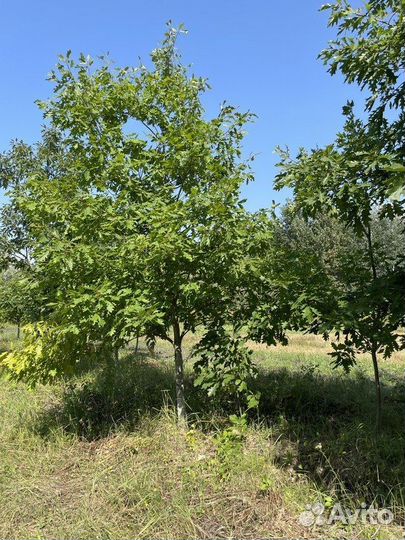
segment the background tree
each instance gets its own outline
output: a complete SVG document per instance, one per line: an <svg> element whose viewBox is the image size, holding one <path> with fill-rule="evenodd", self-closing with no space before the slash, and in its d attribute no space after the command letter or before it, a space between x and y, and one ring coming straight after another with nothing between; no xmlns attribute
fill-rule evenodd
<svg viewBox="0 0 405 540"><path fill-rule="evenodd" d="M0 321L15 324L17 327L17 339L20 339L20 331L21 325L27 323L35 321L38 317L40 312L40 299L39 292L35 284L31 283L28 275L21 271L17 271L13 269L9 269L1 274L0 283Z"/></svg>
<svg viewBox="0 0 405 540"><path fill-rule="evenodd" d="M11 266L18 268L28 268L32 266L30 243L29 234L24 216L14 204L5 204L0 211L0 266L5 269Z"/></svg>
<svg viewBox="0 0 405 540"><path fill-rule="evenodd" d="M366 249L355 257L353 267L345 265L346 279L351 290L328 300L315 307L313 298L299 296L307 321L307 328L318 331L344 333L344 342L335 345L334 355L337 362L349 367L354 361L354 355L357 350L370 352L373 360L378 401L377 424L380 424L381 400L377 354L382 352L386 357L404 344L403 338L398 331L405 319L403 252L393 265L381 270L377 264L377 247L372 230L373 217L393 219L398 216L403 226L404 206L403 190L405 165L404 138L404 85L403 81L404 53L404 6L400 1L372 1L364 8L352 8L345 0L324 6L331 11L329 24L338 26L338 38L320 55L330 67L331 74L340 69L348 82L356 82L370 93L366 101L367 121L355 118L353 102L349 102L343 109L346 121L343 131L338 135L334 144L308 152L302 148L294 161L287 152L281 151L281 171L276 180L276 187L289 187L293 189L295 207L308 219L314 218L320 213L329 213L357 234ZM355 273L353 269L358 269L360 261L361 272Z"/></svg>

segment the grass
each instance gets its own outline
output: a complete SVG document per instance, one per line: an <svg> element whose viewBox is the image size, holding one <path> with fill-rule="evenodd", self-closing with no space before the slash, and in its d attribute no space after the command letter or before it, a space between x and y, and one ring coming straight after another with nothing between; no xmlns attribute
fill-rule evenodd
<svg viewBox="0 0 405 540"><path fill-rule="evenodd" d="M377 441L374 432L374 393L371 362L364 356L349 376L330 368L327 344L314 336L292 335L289 347L265 347L251 344L260 372L255 384L262 394L260 410L251 417L247 425L229 425L227 408L208 401L204 394L193 387L191 365L187 370L187 388L190 422L188 431L177 429L172 408L174 386L170 350L162 343L158 344L156 358L150 358L142 344L136 358L130 348L122 352L113 383L101 366L54 386L39 386L32 392L23 385L0 378L0 538L69 539L179 538L402 538L404 513L404 356L400 354L381 364L384 401L383 431ZM309 503L321 502L329 506L338 500L351 510L364 503L390 507L395 513L395 522L388 526L366 524L304 527L298 519ZM0 347L6 348L10 338L14 339L13 328L0 332Z"/></svg>

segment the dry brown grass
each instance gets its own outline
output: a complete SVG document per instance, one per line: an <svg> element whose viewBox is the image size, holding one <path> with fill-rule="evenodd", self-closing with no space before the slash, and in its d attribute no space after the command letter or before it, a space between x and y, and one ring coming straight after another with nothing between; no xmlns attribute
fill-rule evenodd
<svg viewBox="0 0 405 540"><path fill-rule="evenodd" d="M21 463L19 469L7 474L14 479L1 489L4 502L0 511L0 534L2 538L84 538L151 538L155 539L176 538L288 538L339 537L339 529L332 527L318 531L310 530L300 525L297 519L304 500L314 500L310 485L303 479L292 478L288 472L281 471L273 464L274 448L265 443L261 433L251 432L235 467L228 478L218 476L215 451L210 438L194 431L191 437L179 431L170 417L162 417L135 434L119 434L94 442L64 441L53 442L53 448L37 448L35 455L20 454ZM364 527L350 531L350 538L360 538L373 532ZM264 490L259 486L264 476L271 486ZM391 538L395 531L394 527L387 531Z"/></svg>
<svg viewBox="0 0 405 540"><path fill-rule="evenodd" d="M260 481L264 473L275 477L280 487L283 475L273 464L269 445L259 447L251 442L240 455L240 465L226 478L221 477L217 467L215 446L212 437L195 430L187 433L178 430L171 415L167 413L154 420L145 421L138 433L130 434L119 433L97 441L89 442L66 438L60 434L47 442L36 439L21 441L2 440L2 449L12 454L3 465L1 479L0 537L5 538L212 538L252 538L284 535L295 536L305 532L300 530L293 509L286 505L279 490L260 491ZM250 438L257 436L252 432Z"/></svg>
<svg viewBox="0 0 405 540"><path fill-rule="evenodd" d="M288 337L288 345L286 346L279 344L275 346L266 346L268 345L253 342L249 342L249 347L254 351L266 351L270 353L273 351L282 352L286 352L290 355L303 356L326 355L332 351L331 342L323 340L322 336L311 334L290 333ZM397 351L399 352L394 352L389 361L405 364L405 351ZM380 361L384 362L383 356L380 356ZM359 355L360 359L368 355Z"/></svg>

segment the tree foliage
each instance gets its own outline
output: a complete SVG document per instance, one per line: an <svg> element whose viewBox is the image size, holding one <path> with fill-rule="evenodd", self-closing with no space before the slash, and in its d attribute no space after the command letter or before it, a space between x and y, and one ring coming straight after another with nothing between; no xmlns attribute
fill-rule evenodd
<svg viewBox="0 0 405 540"><path fill-rule="evenodd" d="M21 325L37 320L40 314L41 304L40 292L36 284L32 282L30 275L26 272L10 268L6 271L4 271L0 277L0 321L17 325L17 337L20 338L20 329Z"/></svg>
<svg viewBox="0 0 405 540"><path fill-rule="evenodd" d="M287 151L281 151L281 170L276 179L276 188L287 187L293 188L295 208L309 221L325 211L358 236L360 252L349 252L341 260L345 286L331 294L330 280L318 290L311 286L311 280L320 275L317 269L300 296L301 308L307 320L304 326L312 331L336 332L338 337L343 336L343 341L334 344L335 363L349 367L354 363L356 351L370 352L373 359L378 399L381 404L377 352L387 356L405 344L399 329L405 323L404 252L396 258L394 264L378 266L379 253L372 226L374 219L399 219L403 228L404 202L403 192L405 172L403 91L404 43L404 23L403 2L387 0L376 0L359 9L353 8L344 0L335 3L324 6L330 13L329 25L338 25L338 36L321 55L332 74L340 70L348 82L355 82L369 92L365 107L366 121L355 117L353 102L348 102L343 109L345 125L333 144L309 151L302 149L294 160ZM295 279L304 280L300 269Z"/></svg>
<svg viewBox="0 0 405 540"><path fill-rule="evenodd" d="M240 198L240 186L252 178L248 162L243 160L241 145L245 124L253 118L224 103L217 117L206 120L200 95L208 89L207 80L191 74L181 63L175 44L181 29L169 26L163 45L151 53L152 67L114 68L103 58L98 62L82 55L76 62L69 51L60 61L50 77L55 86L52 99L40 104L56 144L44 159L40 157L23 182L7 178L7 183L14 186L11 196L28 220L33 244L36 278L47 293L51 312L36 336L41 340L50 335L58 335L50 354L56 359L55 348L64 335L60 353L64 359L83 354L89 341L99 340L114 350L142 333L167 340L173 344L176 368L177 405L180 417L185 415L182 346L184 335L200 326L217 328L216 339L222 339L224 327L230 323L243 291L237 294L239 277L244 270L245 244L253 223ZM37 365L48 366L53 377L56 362L22 361L21 354L7 365L33 376ZM18 168L19 154L9 155L9 163ZM66 355L66 343L74 343L74 355ZM46 347L42 347L38 354L47 355ZM37 148L46 147L45 140Z"/></svg>
<svg viewBox="0 0 405 540"><path fill-rule="evenodd" d="M334 142L322 148L301 149L296 157L282 149L275 187L293 189L294 202L279 219L276 212L247 213L241 198L240 187L253 178L249 159L243 159L242 144L246 126L254 117L224 103L217 116L207 119L201 99L209 87L206 79L197 76L182 64L175 42L184 29L169 26L162 45L152 52L150 66L117 68L104 56L96 60L82 54L76 61L69 50L49 76L54 88L50 101L39 102L46 124L40 142L32 148L17 140L0 158L0 182L9 190L10 204L3 209L1 239L3 269L11 266L30 271L30 287L41 292L41 321L26 328L24 347L3 357L14 377L45 381L77 367L78 359L89 354L92 343L98 343L103 355L117 357L118 348L143 334L151 346L158 337L173 345L178 416L185 418L183 336L201 327L202 337L195 349L197 382L212 395L224 393L255 407L258 398L249 392L248 380L256 373L246 340L287 343L287 330L302 330L335 336L333 362L348 369L354 364L356 352L370 352L373 360L378 398L381 402L377 354L388 356L405 345L400 329L405 324L404 253L398 238L403 239L405 159L404 90L404 4L399 0L373 0L360 9L343 0L322 7L330 12L329 26L337 27L337 36L320 55L332 75L340 71L348 83L356 83L367 93L363 117L356 116L355 104L350 101L343 107L344 125Z"/></svg>

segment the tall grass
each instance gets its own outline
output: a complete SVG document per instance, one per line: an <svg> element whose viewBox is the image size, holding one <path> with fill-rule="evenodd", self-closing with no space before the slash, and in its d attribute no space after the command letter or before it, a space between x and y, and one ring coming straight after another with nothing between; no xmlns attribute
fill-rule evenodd
<svg viewBox="0 0 405 540"><path fill-rule="evenodd" d="M293 336L292 345L286 348L253 347L260 374L254 383L262 394L260 410L251 415L248 424L229 428L227 405L208 401L205 395L193 386L191 364L187 371L187 390L190 422L189 431L177 430L172 406L174 389L170 351L159 343L156 358L149 358L142 344L136 357L131 349L122 351L117 371L113 378L99 366L54 386L40 386L31 392L23 385L0 379L0 538L111 538L262 538L266 537L341 538L400 538L404 504L403 373L405 362L401 356L383 364L384 426L379 441L374 434L374 397L371 368L367 358L361 358L358 367L348 376L330 369L326 344L314 338ZM341 528L337 524L306 529L297 518L309 503L339 501L353 509L364 503L392 507L397 520L389 527L359 523Z"/></svg>

